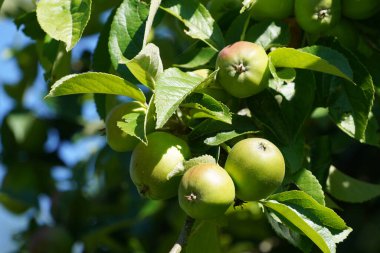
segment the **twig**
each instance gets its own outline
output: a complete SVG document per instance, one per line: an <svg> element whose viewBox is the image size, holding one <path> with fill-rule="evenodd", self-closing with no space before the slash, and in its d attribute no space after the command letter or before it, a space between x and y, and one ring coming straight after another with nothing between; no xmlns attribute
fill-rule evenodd
<svg viewBox="0 0 380 253"><path fill-rule="evenodd" d="M170 253L180 253L181 251L185 246L190 235L195 220L192 218L188 216L178 238L176 242L172 248L169 252Z"/></svg>

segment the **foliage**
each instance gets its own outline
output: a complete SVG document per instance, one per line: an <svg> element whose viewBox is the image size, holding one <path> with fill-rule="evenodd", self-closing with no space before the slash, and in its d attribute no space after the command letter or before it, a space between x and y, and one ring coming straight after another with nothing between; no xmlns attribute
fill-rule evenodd
<svg viewBox="0 0 380 253"><path fill-rule="evenodd" d="M315 33L303 30L298 24L297 13L281 19L255 18L254 1L220 1L226 4L215 5L215 0L153 0L149 1L135 0L40 0L23 6L23 1L0 1L1 13L11 19L32 42L24 48L14 49L13 54L23 75L18 85L4 84L3 89L15 105L4 118L1 127L1 159L5 169L5 176L1 183L0 203L12 213L23 214L29 210L40 210L40 196L47 196L51 205L49 212L52 218L51 224L41 224L36 213L30 217L28 227L18 236L20 252L30 251L36 240L48 239L43 233L47 226L59 228L73 247L74 241L82 252L168 252L173 246L186 218L175 197L165 201L142 199L131 181L128 168L132 152L116 152L105 145L100 146L79 162L69 164L62 159L61 148L66 143L75 143L96 136L105 141L105 120L109 112L119 104L133 100L146 104L146 112L125 114L116 125L142 145L149 145L147 135L154 130L168 132L186 141L193 157L175 167L172 173L179 177L190 168L203 163L217 163L223 168L232 145L251 136L268 139L280 149L285 159L286 171L284 181L274 194L255 202L235 201L224 215L213 220L196 220L190 229L184 252L281 252L299 250L306 252L337 252L341 247L347 252L379 252L380 245L363 243L355 248L350 238L369 239L358 236L363 230L357 229L362 212L351 213L349 208L374 208L377 212L373 219L379 219L377 198L380 194L380 178L377 170L380 154L380 74L377 61L380 55L380 12L359 20L339 15L336 20L349 20L350 27L356 31L357 45L348 47L342 35L336 36L324 26ZM262 45L268 55L270 75L268 88L257 94L243 98L232 97L218 82L218 69L215 64L218 54L226 45L243 40ZM38 114L25 106L24 97L36 78L38 65L42 67L47 91L44 100L50 111L49 115ZM95 51L83 53L79 60L72 59L72 51L89 35L98 35ZM86 122L81 116L82 105L88 102L95 103L100 122ZM64 169L70 178L63 180L55 175ZM58 139L51 149L46 148L54 137ZM269 244L269 251L261 248Z"/></svg>

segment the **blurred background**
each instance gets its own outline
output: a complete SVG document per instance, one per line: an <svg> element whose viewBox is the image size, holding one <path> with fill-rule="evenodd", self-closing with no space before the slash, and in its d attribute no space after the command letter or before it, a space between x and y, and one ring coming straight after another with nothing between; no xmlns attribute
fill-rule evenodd
<svg viewBox="0 0 380 253"><path fill-rule="evenodd" d="M1 126L0 145L0 245L2 253L25 252L37 253L124 252L167 252L176 239L184 220L184 214L180 211L175 199L164 202L142 200L131 183L128 174L129 154L112 152L105 144L104 121L100 118L92 96L69 96L45 100L50 85L64 75L92 70L108 71L109 67L93 66L91 61L95 54L99 36L112 8L121 2L116 0L95 0L91 20L82 38L70 53L65 53L61 44L46 37L43 32L31 29L36 23L34 2L26 0L5 0L0 15L0 122ZM257 205L251 204L243 209L229 212L220 232L204 229L212 240L221 240L222 252L299 252L286 242L276 236L266 221ZM362 204L338 203L337 211L354 231L338 248L338 252L351 252L380 253L380 199L375 199ZM333 164L341 170L354 177L372 183L380 184L380 149L357 143L333 128L341 143L336 142ZM153 42L161 47L161 53L165 55L165 66L175 62L176 55L189 45L187 38L175 32L182 29L169 17L164 17L155 30Z"/></svg>

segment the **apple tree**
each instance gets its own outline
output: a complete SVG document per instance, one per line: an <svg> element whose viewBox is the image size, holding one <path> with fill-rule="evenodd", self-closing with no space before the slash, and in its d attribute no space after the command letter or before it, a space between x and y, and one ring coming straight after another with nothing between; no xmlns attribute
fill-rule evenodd
<svg viewBox="0 0 380 253"><path fill-rule="evenodd" d="M173 252L340 252L380 252L375 227L365 237L364 229L356 229L365 210L375 210L372 221L379 221L380 175L378 171L380 152L380 73L378 62L380 55L380 2L375 0L243 0L106 0L47 0L31 1L22 9L23 1L0 0L3 15L8 16L31 41L29 45L13 53L23 74L19 85L4 85L5 92L16 105L4 118L1 129L2 153L5 175L1 184L0 203L11 212L20 214L32 209L39 210L41 196L48 197L52 222L43 225L36 214L31 216L27 227L18 237L20 252ZM62 160L60 149L62 145L95 136L101 138L104 144L80 161L70 165ZM23 97L37 75L39 65L43 74L45 87L44 102L51 110L50 116L42 116L26 108ZM81 118L81 108L85 102L96 106L98 122L87 122ZM73 52L85 39L95 35L96 46L74 60ZM56 168L65 167L69 172L68 187L62 189L55 174ZM58 139L55 148L47 150L45 145L55 133ZM375 241L353 246L350 237Z"/></svg>

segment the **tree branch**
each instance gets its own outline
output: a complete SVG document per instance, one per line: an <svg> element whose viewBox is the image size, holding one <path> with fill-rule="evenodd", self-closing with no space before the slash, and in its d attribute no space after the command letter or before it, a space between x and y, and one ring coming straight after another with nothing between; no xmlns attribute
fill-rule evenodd
<svg viewBox="0 0 380 253"><path fill-rule="evenodd" d="M189 237L193 226L195 221L194 219L188 216L187 217L185 223L176 242L172 248L169 252L170 253L180 253L185 246Z"/></svg>

